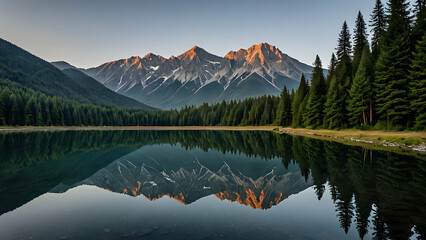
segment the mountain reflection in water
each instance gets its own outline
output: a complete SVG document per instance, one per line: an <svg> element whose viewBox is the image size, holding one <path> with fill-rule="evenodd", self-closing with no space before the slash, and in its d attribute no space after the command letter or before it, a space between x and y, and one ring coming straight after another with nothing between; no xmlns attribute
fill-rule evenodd
<svg viewBox="0 0 426 240"><path fill-rule="evenodd" d="M162 145L144 147L115 161L89 178L70 187L84 184L97 186L115 192L134 196L143 195L150 200L156 200L166 195L186 205L196 201L200 198L214 194L220 199L234 201L255 208L266 209L281 202L285 197L299 192L312 185L312 181L306 181L296 166L292 165L289 169L285 169L278 157L267 161L255 158L248 158L243 155L225 154L215 151L205 152L199 149L188 151L178 146ZM63 193L69 188L64 186L53 189Z"/></svg>
<svg viewBox="0 0 426 240"><path fill-rule="evenodd" d="M212 198L235 202L254 209L263 209L265 214L244 211L240 216L230 215L253 232L256 228L245 216L253 216L267 224L259 235L279 238L285 236L298 239L313 238L344 238L407 239L425 236L426 224L426 159L422 156L416 157L343 145L337 143L268 132L248 131L68 131L56 132L7 133L0 135L0 239L6 239L31 234L22 226L11 227L9 222L29 214L38 205L53 201L54 195L44 194L48 192L64 195L65 199L54 202L65 204L64 208L78 208L75 202L68 203L72 197L65 197L86 185L95 186L113 192L138 198L142 195L154 204L142 208L154 215L161 213L155 206L163 206L164 195L186 205L184 214L190 214L195 222L186 224L200 224L208 220L191 210L199 205L205 206L206 216L216 216L218 220L226 214L239 211L234 204L221 207L230 209L223 212L215 208L216 204ZM187 226L175 226L167 231L178 232L183 237L203 238L207 232L194 236ZM309 207L328 203L335 209L314 209L328 214L316 220L307 218L315 216L314 210L304 211ZM253 233L245 235L240 227L235 230L226 230L223 237L230 238L254 237ZM116 229L123 236L132 237L130 226ZM294 199L298 199L296 207L301 212L290 214L286 204L292 206ZM296 219L304 215L306 227L311 227L310 231L303 230ZM290 232L288 227L276 226L279 217L293 228ZM152 230L146 237L157 239L161 231ZM70 212L68 217L82 220L86 218ZM324 225L335 231L318 229L314 226ZM39 228L40 236L58 236L50 232L46 235ZM334 220L323 221L332 212ZM216 226L218 231L225 230L225 225ZM64 231L66 235L78 236L74 233ZM87 237L94 232L83 231ZM315 199L308 197L308 193L315 195ZM85 201L85 195L80 195L81 201ZM104 214L113 210L103 209ZM126 212L125 206L116 206L122 209ZM280 217L283 207L287 209ZM333 221L339 223L335 228ZM161 238L172 238L165 235Z"/></svg>

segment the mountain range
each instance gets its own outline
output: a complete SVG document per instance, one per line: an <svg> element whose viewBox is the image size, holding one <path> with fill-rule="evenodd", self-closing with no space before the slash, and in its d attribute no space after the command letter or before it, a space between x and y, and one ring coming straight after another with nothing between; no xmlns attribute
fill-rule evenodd
<svg viewBox="0 0 426 240"><path fill-rule="evenodd" d="M97 67L79 70L98 81L111 90L129 97L151 106L162 109L179 108L185 105L200 105L206 102L211 103L234 100L240 100L250 97L256 97L267 94L274 95L279 95L285 86L289 89L296 89L300 83L301 74L306 74L308 79L312 71L312 67L286 55L277 48L267 43L262 43L246 49L241 49L237 51L231 51L223 57L214 55L197 46L176 57L172 56L167 59L151 52L142 58L138 56L105 63ZM65 62L53 62L59 69L77 68Z"/></svg>

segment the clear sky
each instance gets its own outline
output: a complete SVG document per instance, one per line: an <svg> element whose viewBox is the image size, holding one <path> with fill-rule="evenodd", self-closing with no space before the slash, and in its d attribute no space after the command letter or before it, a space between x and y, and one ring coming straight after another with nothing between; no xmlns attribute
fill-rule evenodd
<svg viewBox="0 0 426 240"><path fill-rule="evenodd" d="M243 1L231 0L200 0L190 1L168 0L13 0L0 0L0 37L11 42L48 61L64 60L78 67L93 67L109 61L136 56L143 56L150 52L168 57L182 53L196 45L215 55L223 56L230 51L249 47L254 44L266 42L277 47L285 53L307 64L312 64L317 53L322 58L324 68L328 65L331 54L334 50L343 21L346 20L352 32L357 14L359 10L363 13L365 20L369 21L375 0L247 0Z"/></svg>

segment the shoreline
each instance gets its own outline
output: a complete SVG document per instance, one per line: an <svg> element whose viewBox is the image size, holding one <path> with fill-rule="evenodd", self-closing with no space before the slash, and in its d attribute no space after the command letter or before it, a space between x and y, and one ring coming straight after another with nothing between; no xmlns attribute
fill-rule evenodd
<svg viewBox="0 0 426 240"><path fill-rule="evenodd" d="M426 132L419 132L403 131L399 132L395 131L371 130L318 130L299 128L281 128L276 132L307 137L338 142L348 145L364 147L370 149L394 151L400 153L404 153L411 152L425 156L426 154Z"/></svg>
<svg viewBox="0 0 426 240"><path fill-rule="evenodd" d="M77 130L114 130L221 130L244 131L242 130L251 131L272 131L280 127L276 126L87 126L83 127L63 126L42 127L30 126L22 126L18 127L0 127L0 132L31 131L58 131Z"/></svg>
<svg viewBox="0 0 426 240"><path fill-rule="evenodd" d="M392 150L400 152L405 152L412 151L421 155L426 155L426 132L390 131L366 130L318 130L299 128L286 128L275 126L122 126L104 126L82 127L71 127L66 126L60 127L40 127L25 126L21 127L0 127L0 133L11 132L47 131L79 131L102 130L106 131L117 130L209 130L244 131L272 131L276 133L282 133L338 142L348 145L360 146L371 149Z"/></svg>

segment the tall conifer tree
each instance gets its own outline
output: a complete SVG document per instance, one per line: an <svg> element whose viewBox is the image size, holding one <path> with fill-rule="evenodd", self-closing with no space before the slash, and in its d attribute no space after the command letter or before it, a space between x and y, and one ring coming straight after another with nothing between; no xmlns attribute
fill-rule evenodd
<svg viewBox="0 0 426 240"><path fill-rule="evenodd" d="M372 85L374 70L374 66L371 54L369 50L368 46L366 46L363 51L362 58L349 93L350 95L348 107L349 121L352 126L359 125L367 124L369 121L369 116L371 113L370 109L372 104Z"/></svg>
<svg viewBox="0 0 426 240"><path fill-rule="evenodd" d="M346 82L347 79L351 80L352 74L352 62L351 57L352 51L351 36L346 21L343 24L342 29L339 35L338 41L338 45L336 49L337 53L337 57L336 76L338 81L341 81L342 86L347 87L350 85L350 81Z"/></svg>
<svg viewBox="0 0 426 240"><path fill-rule="evenodd" d="M342 60L344 56L351 56L352 51L352 47L350 39L351 38L348 26L345 20L342 26L342 29L339 35L338 44L337 49L336 47L338 61L340 61Z"/></svg>
<svg viewBox="0 0 426 240"><path fill-rule="evenodd" d="M284 105L285 96L287 92L287 89L285 85L280 95L280 100L277 109L276 114L276 118L275 123L280 126L283 126L283 122L284 122L283 118L284 112Z"/></svg>
<svg viewBox="0 0 426 240"><path fill-rule="evenodd" d="M408 3L404 0L391 0L389 6L388 29L385 34L379 58L376 65L376 70L374 86L378 116L388 127L395 126L405 126L410 113L409 88L409 70L411 51L410 28L410 13L408 9Z"/></svg>
<svg viewBox="0 0 426 240"><path fill-rule="evenodd" d="M421 41L426 29L426 0L416 0L416 2L414 8L415 23L414 24L412 34L413 46L415 46L419 40L420 41ZM414 47L413 50L415 50Z"/></svg>
<svg viewBox="0 0 426 240"><path fill-rule="evenodd" d="M302 75L299 86L295 94L294 99L292 104L293 114L293 118L292 122L294 127L301 127L303 123L303 113L305 109L303 103L306 97L308 96L309 92L309 87L306 80L304 75L302 73Z"/></svg>
<svg viewBox="0 0 426 240"><path fill-rule="evenodd" d="M385 12L384 7L381 1L382 0L376 0L375 6L371 15L370 25L372 28L371 30L373 33L371 41L372 53L373 57L375 61L378 59L381 41L386 28L385 16Z"/></svg>
<svg viewBox="0 0 426 240"><path fill-rule="evenodd" d="M358 15L355 23L354 36L354 47L353 68L353 75L355 75L362 56L364 47L368 46L368 42L367 38L368 36L366 30L366 24L365 24L363 16L359 10Z"/></svg>
<svg viewBox="0 0 426 240"><path fill-rule="evenodd" d="M285 88L285 91L283 103L283 110L282 121L281 125L284 126L290 126L292 123L292 105L290 92Z"/></svg>
<svg viewBox="0 0 426 240"><path fill-rule="evenodd" d="M337 59L334 53L332 53L332 54L329 66L328 67L328 71L326 79L326 89L328 90L329 87L331 82L332 77L336 74L335 73L337 63Z"/></svg>
<svg viewBox="0 0 426 240"><path fill-rule="evenodd" d="M345 21L340 32L338 40L338 45L336 49L337 53L337 63L335 77L333 77L327 92L327 99L325 105L325 110L324 127L332 129L340 128L346 126L347 122L347 108L348 92L351 86L352 70L352 63L351 58L352 48L349 30L346 21Z"/></svg>
<svg viewBox="0 0 426 240"><path fill-rule="evenodd" d="M347 93L340 81L338 81L336 76L334 76L331 81L329 91L328 89L327 97L325 105L324 114L325 118L324 119L324 128L333 129L337 129L345 126L345 122L346 117L345 115L346 111L345 107L346 105L345 101L346 98L342 97Z"/></svg>
<svg viewBox="0 0 426 240"><path fill-rule="evenodd" d="M415 115L415 127L420 130L426 130L426 56L426 32L423 36L422 40L418 42L411 64L410 78L411 102L411 107Z"/></svg>
<svg viewBox="0 0 426 240"><path fill-rule="evenodd" d="M326 98L326 92L325 79L322 68L322 64L320 59L317 54L314 66L315 64L313 71L310 90L308 102L307 104L306 115L304 123L305 126L316 128L320 127L323 123L324 113L324 106Z"/></svg>
<svg viewBox="0 0 426 240"><path fill-rule="evenodd" d="M0 99L0 125L5 125L6 121L5 120L6 116L5 111L5 105L1 97Z"/></svg>

